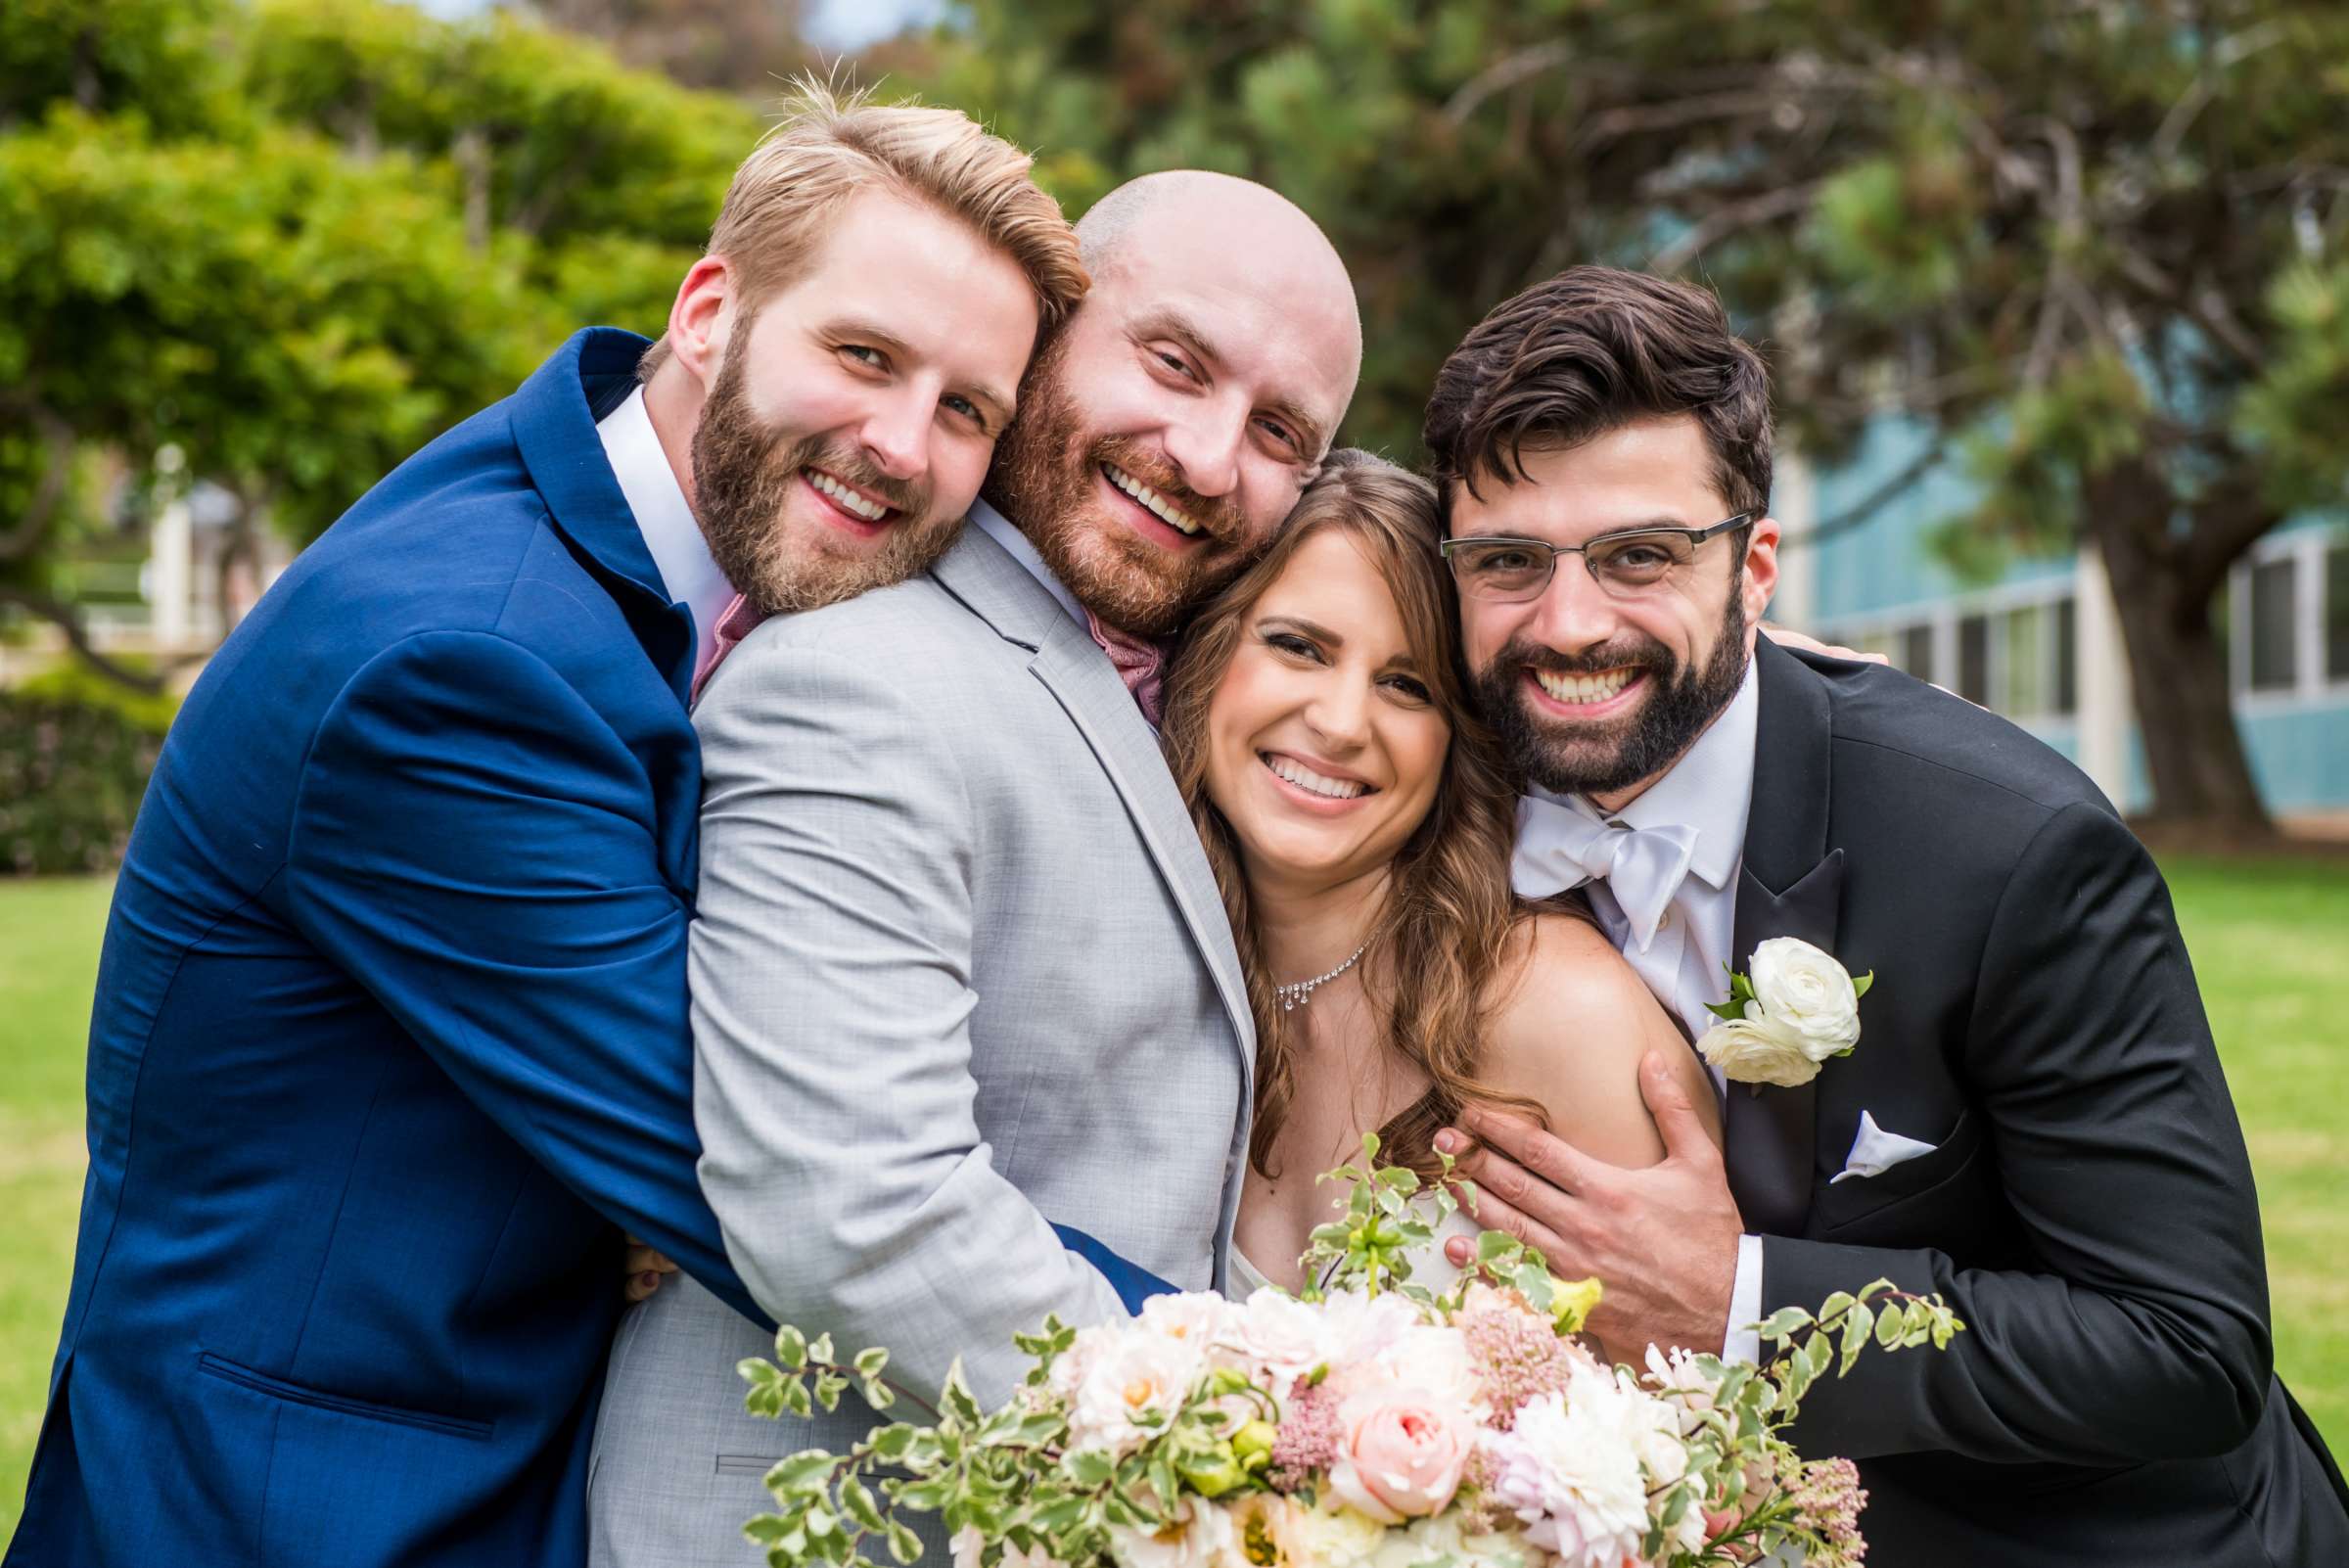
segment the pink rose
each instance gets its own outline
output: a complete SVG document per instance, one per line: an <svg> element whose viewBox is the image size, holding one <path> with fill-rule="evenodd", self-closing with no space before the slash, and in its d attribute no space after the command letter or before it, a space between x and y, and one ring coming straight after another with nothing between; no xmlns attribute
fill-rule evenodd
<svg viewBox="0 0 2349 1568"><path fill-rule="evenodd" d="M1330 1468L1330 1484L1339 1500L1385 1525L1397 1525L1408 1517L1436 1515L1452 1499L1473 1448L1476 1426L1470 1414L1456 1404L1420 1390L1389 1386L1367 1389L1347 1400L1340 1409L1338 1453Z"/></svg>

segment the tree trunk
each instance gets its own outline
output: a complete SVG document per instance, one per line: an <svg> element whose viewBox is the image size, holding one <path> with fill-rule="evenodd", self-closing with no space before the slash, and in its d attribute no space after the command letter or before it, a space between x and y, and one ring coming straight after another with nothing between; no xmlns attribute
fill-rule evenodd
<svg viewBox="0 0 2349 1568"><path fill-rule="evenodd" d="M2186 827L2221 838L2266 837L2274 830L2252 775L2232 708L2227 655L2211 614L2211 598L2188 583L2167 524L2176 500L2161 478L2140 463L2126 463L2092 482L2085 498L2087 530L2102 554L2130 665L2135 707L2153 794L2152 819L2166 826Z"/></svg>

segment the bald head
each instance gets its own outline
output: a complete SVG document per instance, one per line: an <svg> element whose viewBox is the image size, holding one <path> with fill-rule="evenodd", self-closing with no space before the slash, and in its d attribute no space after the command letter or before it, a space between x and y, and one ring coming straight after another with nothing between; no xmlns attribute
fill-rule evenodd
<svg viewBox="0 0 2349 1568"><path fill-rule="evenodd" d="M1228 277L1242 266L1257 284L1283 289L1303 313L1302 326L1324 333L1346 367L1339 413L1350 400L1360 364L1361 332L1358 302L1343 259L1313 219L1289 199L1260 183L1207 170L1170 170L1139 176L1106 193L1078 222L1077 231L1087 272L1097 281L1140 258L1182 253L1213 277Z"/></svg>

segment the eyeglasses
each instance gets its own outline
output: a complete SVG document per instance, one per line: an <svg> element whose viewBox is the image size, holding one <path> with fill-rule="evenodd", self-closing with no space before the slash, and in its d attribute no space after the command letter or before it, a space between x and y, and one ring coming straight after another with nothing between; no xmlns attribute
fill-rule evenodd
<svg viewBox="0 0 2349 1568"><path fill-rule="evenodd" d="M1540 597L1551 583L1559 555L1580 555L1595 583L1613 598L1632 598L1667 585L1686 570L1704 541L1749 525L1755 514L1745 511L1702 530L1641 529L1599 536L1578 546L1558 546L1543 540L1508 536L1470 536L1444 540L1440 547L1462 592L1481 601L1520 604Z"/></svg>

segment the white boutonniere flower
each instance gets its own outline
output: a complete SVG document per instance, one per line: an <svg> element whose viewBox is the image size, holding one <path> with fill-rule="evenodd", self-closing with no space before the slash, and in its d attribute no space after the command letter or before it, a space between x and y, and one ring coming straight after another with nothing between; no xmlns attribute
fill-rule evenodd
<svg viewBox="0 0 2349 1568"><path fill-rule="evenodd" d="M1794 1087L1810 1082L1827 1059L1852 1053L1861 1034L1857 1003L1872 984L1872 972L1855 981L1840 962L1812 944L1791 938L1773 938L1756 946L1750 976L1730 971L1730 999L1708 1007L1719 1019L1696 1043L1706 1062L1734 1082Z"/></svg>

